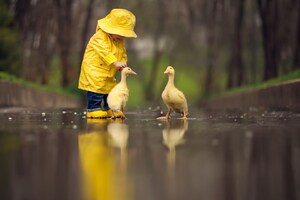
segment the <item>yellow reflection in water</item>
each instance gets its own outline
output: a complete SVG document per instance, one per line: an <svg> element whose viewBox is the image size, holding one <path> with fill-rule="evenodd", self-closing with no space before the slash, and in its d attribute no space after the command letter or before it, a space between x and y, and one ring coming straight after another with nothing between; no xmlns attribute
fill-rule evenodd
<svg viewBox="0 0 300 200"><path fill-rule="evenodd" d="M164 145L165 145L168 147L169 151L167 157L168 168L171 170L174 168L176 157L176 146L177 146L184 143L184 138L183 140L186 130L187 132L188 126L188 121L186 120L175 121L173 125L169 120L166 121L167 125L166 128L162 130L163 140Z"/></svg>
<svg viewBox="0 0 300 200"><path fill-rule="evenodd" d="M127 150L126 150L129 133L127 125L118 121L96 120L88 120L88 129L86 133L79 135L79 143L80 159L82 172L84 199L89 200L120 200L118 199L127 200L131 199L130 185L127 176L127 171L126 167L127 163ZM121 151L114 151L116 146Z"/></svg>
<svg viewBox="0 0 300 200"><path fill-rule="evenodd" d="M167 160L167 169L168 175L167 173L168 180L167 195L167 199L175 199L177 198L176 185L175 168L176 162L176 147L184 143L184 136L186 132L188 129L188 121L186 120L173 121L167 120L166 123L167 123L166 128L162 130L163 142L163 144L167 146L168 147Z"/></svg>

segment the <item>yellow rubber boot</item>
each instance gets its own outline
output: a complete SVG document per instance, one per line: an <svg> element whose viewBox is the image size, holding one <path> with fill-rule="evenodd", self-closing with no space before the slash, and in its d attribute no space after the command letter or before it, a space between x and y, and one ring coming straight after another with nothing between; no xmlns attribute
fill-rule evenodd
<svg viewBox="0 0 300 200"><path fill-rule="evenodd" d="M107 112L102 110L99 110L95 111L87 112L87 118L107 118Z"/></svg>

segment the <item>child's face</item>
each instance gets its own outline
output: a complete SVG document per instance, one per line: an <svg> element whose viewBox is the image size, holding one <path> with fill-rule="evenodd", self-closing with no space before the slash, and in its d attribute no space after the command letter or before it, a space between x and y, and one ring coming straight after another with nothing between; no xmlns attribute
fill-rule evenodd
<svg viewBox="0 0 300 200"><path fill-rule="evenodd" d="M125 37L119 35L111 34L112 37L114 41L118 42L119 41L123 41Z"/></svg>

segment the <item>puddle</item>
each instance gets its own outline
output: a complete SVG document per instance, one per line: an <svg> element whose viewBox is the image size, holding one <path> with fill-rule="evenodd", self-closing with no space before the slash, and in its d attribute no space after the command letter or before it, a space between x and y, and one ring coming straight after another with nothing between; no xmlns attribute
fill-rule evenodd
<svg viewBox="0 0 300 200"><path fill-rule="evenodd" d="M94 199L150 200L157 199L166 200L197 199L262 199L299 199L300 167L300 116L298 112L274 110L261 110L253 109L245 112L240 110L222 111L207 111L193 109L187 121L180 120L174 115L170 122L155 119L163 113L158 109L148 109L144 111L131 111L126 114L127 120L86 120L84 110L9 110L1 109L0 114L1 125L0 130L0 199L6 200L15 199L83 200Z"/></svg>

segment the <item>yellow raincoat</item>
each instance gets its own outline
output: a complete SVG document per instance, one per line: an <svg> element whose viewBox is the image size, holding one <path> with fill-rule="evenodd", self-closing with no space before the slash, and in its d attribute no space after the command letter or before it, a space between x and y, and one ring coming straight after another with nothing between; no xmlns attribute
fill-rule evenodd
<svg viewBox="0 0 300 200"><path fill-rule="evenodd" d="M78 87L80 89L97 93L108 94L112 88L116 85L115 73L119 70L111 64L116 61L123 62L127 62L127 56L124 41L120 41L116 42L112 39L111 35L103 31L99 26L99 19L96 29L96 33L92 37L89 42L85 51L84 57L82 63Z"/></svg>

